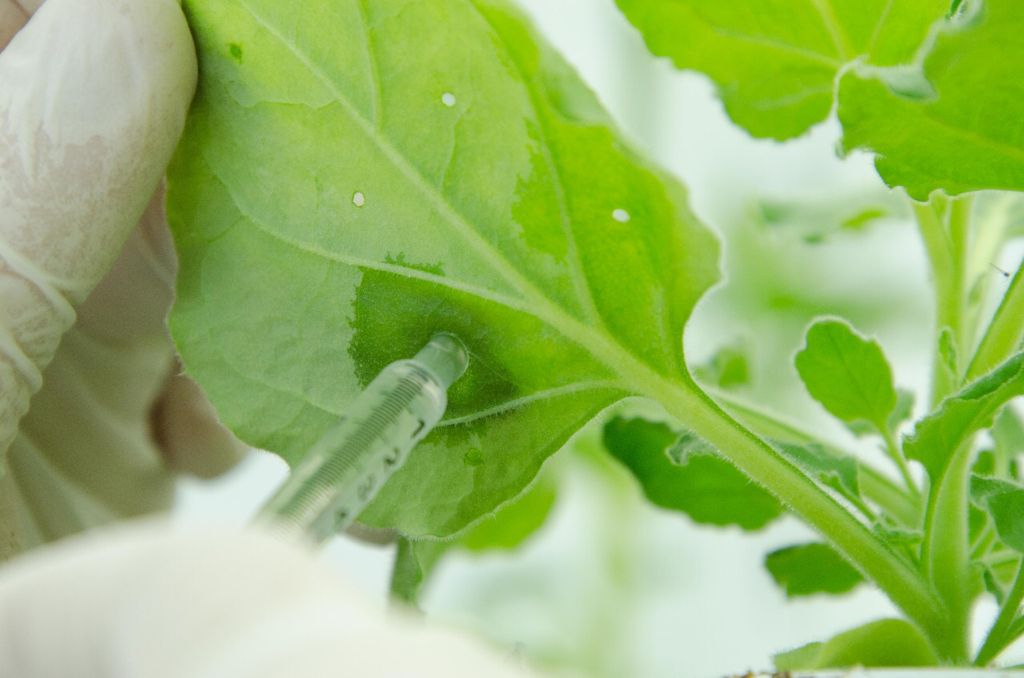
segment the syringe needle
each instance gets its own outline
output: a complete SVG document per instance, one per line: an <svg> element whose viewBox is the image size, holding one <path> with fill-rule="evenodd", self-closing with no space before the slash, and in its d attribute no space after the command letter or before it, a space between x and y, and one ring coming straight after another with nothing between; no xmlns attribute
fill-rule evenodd
<svg viewBox="0 0 1024 678"><path fill-rule="evenodd" d="M447 404L446 389L465 372L468 356L461 342L451 334L437 334L411 359L398 361L386 366L348 408L344 417L313 446L283 485L259 512L257 521L289 526L301 530L318 542L325 540L350 524L373 498L387 479L403 464L410 451L440 420Z"/></svg>

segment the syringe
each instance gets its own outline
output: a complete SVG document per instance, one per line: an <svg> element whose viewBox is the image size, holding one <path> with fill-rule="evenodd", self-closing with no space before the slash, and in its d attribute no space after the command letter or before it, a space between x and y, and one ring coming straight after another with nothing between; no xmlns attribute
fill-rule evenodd
<svg viewBox="0 0 1024 678"><path fill-rule="evenodd" d="M465 372L469 357L457 337L443 333L436 335L411 359L397 361L385 367L348 408L343 418L314 445L282 486L258 513L256 521L299 529L318 542L322 542L349 525L374 497L384 483L404 462L412 448L433 428L443 415L447 402L446 389Z"/></svg>

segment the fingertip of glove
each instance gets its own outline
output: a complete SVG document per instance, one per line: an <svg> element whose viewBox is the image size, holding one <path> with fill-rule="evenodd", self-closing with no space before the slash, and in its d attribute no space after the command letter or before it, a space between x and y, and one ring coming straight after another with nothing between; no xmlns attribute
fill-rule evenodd
<svg viewBox="0 0 1024 678"><path fill-rule="evenodd" d="M9 116L23 119L23 124L40 124L51 140L82 144L96 136L112 139L130 130L140 116L177 117L175 139L195 87L196 60L189 30L177 0L48 0L0 56L0 81L3 85L0 108L10 108Z"/></svg>
<svg viewBox="0 0 1024 678"><path fill-rule="evenodd" d="M7 243L52 276L78 282L83 294L105 272L152 194L177 144L196 83L197 63L188 26L178 0L48 0L0 55L0 158L6 170L0 178L0 210L11 215L0 230Z"/></svg>
<svg viewBox="0 0 1024 678"><path fill-rule="evenodd" d="M170 469L204 478L213 478L234 467L249 449L221 424L212 405L198 384L186 375L175 373L168 380L161 397L155 406L152 416L152 429L154 437L167 465Z"/></svg>

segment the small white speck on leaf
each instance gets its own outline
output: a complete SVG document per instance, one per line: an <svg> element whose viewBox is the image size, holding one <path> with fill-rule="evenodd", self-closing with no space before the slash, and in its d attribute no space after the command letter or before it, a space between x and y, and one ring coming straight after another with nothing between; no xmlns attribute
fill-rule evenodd
<svg viewBox="0 0 1024 678"><path fill-rule="evenodd" d="M625 223L630 221L631 216L625 209L617 208L612 212L612 216L614 220L620 223Z"/></svg>
<svg viewBox="0 0 1024 678"><path fill-rule="evenodd" d="M457 100L454 94L450 92L444 92L441 97L441 100L444 105L448 107L453 107L456 103Z"/></svg>
<svg viewBox="0 0 1024 678"><path fill-rule="evenodd" d="M366 201L365 196L362 192L358 191L353 194L352 202L356 207L360 207L364 206Z"/></svg>

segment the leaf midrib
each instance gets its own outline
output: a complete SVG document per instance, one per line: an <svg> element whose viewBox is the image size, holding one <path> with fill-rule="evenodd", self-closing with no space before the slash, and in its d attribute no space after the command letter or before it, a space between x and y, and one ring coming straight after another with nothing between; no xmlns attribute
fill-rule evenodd
<svg viewBox="0 0 1024 678"><path fill-rule="evenodd" d="M457 233L480 255L491 264L494 270L522 294L526 300L534 303L541 302L550 305L549 299L514 267L508 259L483 238L452 204L443 195L427 182L423 176L390 141L368 121L345 94L316 63L309 59L296 43L288 39L272 24L254 10L247 0L235 0L265 30L278 41L322 83L341 107L347 112L350 119L372 140L391 163L437 210Z"/></svg>
<svg viewBox="0 0 1024 678"><path fill-rule="evenodd" d="M544 161L547 165L554 179L554 187L559 213L560 226L566 239L573 283L579 300L590 320L599 328L604 328L604 322L595 302L579 253L568 205L561 165L551 151L551 146L547 120L538 103L540 96L534 83L527 77L522 64L512 49L505 49L506 53L514 66L530 98L530 102L537 114L538 132L540 136L539 143ZM489 25L496 35L500 38L500 33L489 19L475 4L471 3L478 16Z"/></svg>
<svg viewBox="0 0 1024 678"><path fill-rule="evenodd" d="M807 61L834 69L838 69L844 65L843 61L810 49L765 36L753 35L714 24L705 18L701 17L711 32L724 38L774 50L784 52Z"/></svg>
<svg viewBox="0 0 1024 678"><path fill-rule="evenodd" d="M514 311L549 322L538 315L529 304L518 299L450 278L419 270L355 256L342 254L307 243L291 239L273 230L245 208L225 182L221 181L237 210L247 220L261 233L293 249L313 256L356 268L367 269L418 280L450 289L454 291L473 295ZM470 413L461 417L443 420L439 427L470 423L479 419L509 411L518 407L544 400L596 390L627 391L627 387L620 381L612 379L573 382L557 387L535 391L519 398L500 403L490 408ZM316 408L334 415L339 414L311 401L302 394L290 393ZM279 386L264 382L266 386L284 392ZM239 375L243 373L232 366Z"/></svg>
<svg viewBox="0 0 1024 678"><path fill-rule="evenodd" d="M518 271L491 243L484 239L450 202L429 184L419 171L382 135L377 132L361 113L328 76L292 41L285 36L272 24L256 12L246 0L235 0L263 29L289 51L323 84L349 116L378 147L395 168L424 196L477 253L490 263L498 274L504 278L523 295L522 306L526 312L552 327L565 337L591 353L595 359L619 374L645 375L640 384L630 383L631 391L645 382L661 382L664 377L630 352L606 332L581 322L552 301ZM622 383L637 381L629 378Z"/></svg>

